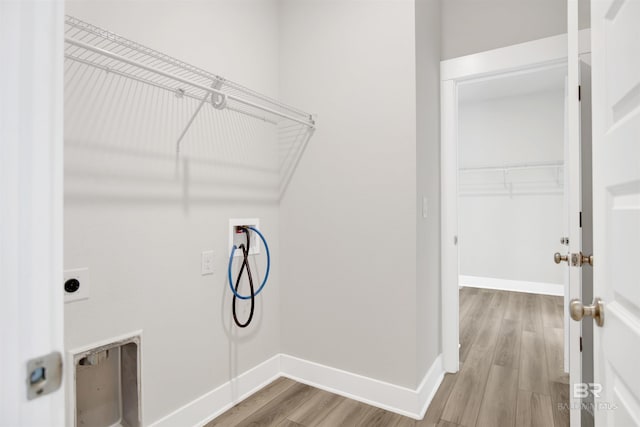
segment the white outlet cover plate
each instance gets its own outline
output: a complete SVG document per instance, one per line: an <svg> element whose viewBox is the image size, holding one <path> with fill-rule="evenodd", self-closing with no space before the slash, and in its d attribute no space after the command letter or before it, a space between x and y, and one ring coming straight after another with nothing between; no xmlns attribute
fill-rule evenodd
<svg viewBox="0 0 640 427"><path fill-rule="evenodd" d="M235 227L241 225L252 226L260 231L259 218L233 218L229 220L229 253L231 253L234 243ZM254 233L252 233L251 247L249 253L251 255L260 254L261 245L261 241L259 237ZM234 257L238 257L242 256L242 252L240 250L236 250Z"/></svg>
<svg viewBox="0 0 640 427"><path fill-rule="evenodd" d="M63 280L62 285L64 290L64 283L70 279L77 279L80 283L80 287L76 292L70 293L64 291L64 302L67 303L75 301L84 300L90 298L90 287L89 268L79 268L75 269L65 270L63 274Z"/></svg>

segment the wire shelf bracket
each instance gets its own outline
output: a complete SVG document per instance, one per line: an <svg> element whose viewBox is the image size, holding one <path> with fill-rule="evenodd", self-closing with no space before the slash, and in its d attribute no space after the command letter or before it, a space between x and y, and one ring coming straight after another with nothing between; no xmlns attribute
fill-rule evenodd
<svg viewBox="0 0 640 427"><path fill-rule="evenodd" d="M180 145L183 139L187 133L189 129L195 120L198 114L207 101L208 98L213 95L211 93L207 93L202 99L198 106L187 123L184 129L178 138L176 145L176 154L180 154ZM219 90L222 82L220 78L212 85L212 89ZM224 106L220 100L218 103L213 102L213 107L220 109L224 107Z"/></svg>

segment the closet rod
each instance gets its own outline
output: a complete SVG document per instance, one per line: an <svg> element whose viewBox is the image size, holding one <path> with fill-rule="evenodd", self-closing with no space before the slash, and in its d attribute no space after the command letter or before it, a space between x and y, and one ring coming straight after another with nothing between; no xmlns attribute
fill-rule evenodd
<svg viewBox="0 0 640 427"><path fill-rule="evenodd" d="M196 83L167 72L160 70L154 68L122 56L69 37L65 37L65 42L94 52L105 56L163 76L186 84L204 91L208 93L218 95L243 104L289 120L294 121L314 129L313 121L308 122L297 118L260 105L236 96Z"/></svg>

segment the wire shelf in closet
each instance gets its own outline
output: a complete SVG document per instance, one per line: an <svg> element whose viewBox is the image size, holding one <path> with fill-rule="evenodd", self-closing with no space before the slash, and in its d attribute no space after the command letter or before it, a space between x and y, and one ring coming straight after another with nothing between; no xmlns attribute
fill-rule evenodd
<svg viewBox="0 0 640 427"><path fill-rule="evenodd" d="M564 162L560 161L550 161L548 162L539 162L508 164L497 166L467 167L459 169L460 177L460 196L501 195L510 195L563 194Z"/></svg>
<svg viewBox="0 0 640 427"><path fill-rule="evenodd" d="M65 59L74 63L100 70L105 74L118 76L162 90L171 92L178 98L191 99L197 106L178 134L174 136L176 153L180 153L182 144L196 118L204 108L230 111L277 126L280 151L281 196L286 187L315 129L315 121L313 115L213 73L194 66L158 51L71 16L65 16Z"/></svg>

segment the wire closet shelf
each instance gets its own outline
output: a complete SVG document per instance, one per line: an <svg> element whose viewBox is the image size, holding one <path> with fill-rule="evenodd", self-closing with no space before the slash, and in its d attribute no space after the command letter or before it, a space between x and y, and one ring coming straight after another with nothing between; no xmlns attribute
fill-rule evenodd
<svg viewBox="0 0 640 427"><path fill-rule="evenodd" d="M184 96L211 103L215 108L237 111L274 124L287 120L302 124L312 129L316 126L312 115L303 111L261 94L246 87L142 45L96 26L67 15L65 21L65 57L72 60L174 92L178 96Z"/></svg>
<svg viewBox="0 0 640 427"><path fill-rule="evenodd" d="M176 156L180 155L181 143L203 107L236 112L278 126L279 145L285 148L285 153L280 162L280 172L281 176L280 193L282 195L315 129L316 124L313 115L222 77L174 58L163 53L71 16L67 15L65 19L65 59L85 66L94 67L107 73L131 79L173 93L179 98L189 98L197 101L197 107L176 138Z"/></svg>
<svg viewBox="0 0 640 427"><path fill-rule="evenodd" d="M460 196L485 195L507 195L511 196L515 194L563 194L563 179L564 161L547 161L545 162L537 162L508 164L497 166L459 168L460 178Z"/></svg>
<svg viewBox="0 0 640 427"><path fill-rule="evenodd" d="M182 142L204 107L235 112L278 127L278 143L281 152L279 169L280 173L280 197L283 194L315 130L316 124L313 115L255 91L218 75L199 68L74 17L67 15L65 19L65 60L71 61L81 66L93 67L106 73L130 79L143 84L173 93L177 98L190 99L195 103L196 107L175 136L176 140L175 149L177 160L180 155Z"/></svg>

